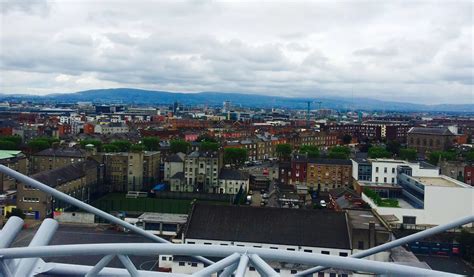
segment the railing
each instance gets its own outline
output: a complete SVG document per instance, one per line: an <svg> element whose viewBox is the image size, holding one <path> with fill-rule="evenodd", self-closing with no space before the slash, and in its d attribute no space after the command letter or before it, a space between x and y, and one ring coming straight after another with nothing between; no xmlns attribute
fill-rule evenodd
<svg viewBox="0 0 474 277"><path fill-rule="evenodd" d="M0 276L17 276L21 277L41 274L65 276L75 275L90 276L190 276L185 274L142 271L137 269L130 259L130 255L144 256L159 253L163 255L184 255L193 256L208 266L192 274L194 276L209 276L218 272L220 276L245 276L249 266L255 267L261 276L280 276L265 260L301 264L316 267L300 272L297 276L306 276L331 267L355 271L370 272L383 275L396 275L451 276L455 274L389 263L360 259L407 243L419 240L425 237L469 223L474 221L474 215L463 218L442 226L438 226L355 254L350 257L343 257L283 250L266 249L246 247L202 245L174 244L115 217L4 166L0 165L0 171L16 179L20 182L31 186L50 194L54 197L132 231L158 243L134 243L63 245L48 246L59 224L54 219L45 219L28 247L16 248L8 248L22 228L23 220L17 217L11 217L0 232ZM102 259L94 266L45 262L42 258L48 257L71 256L86 256L89 255L103 255ZM114 257L118 258L126 269L106 267ZM214 263L202 256L215 257L223 258Z"/></svg>

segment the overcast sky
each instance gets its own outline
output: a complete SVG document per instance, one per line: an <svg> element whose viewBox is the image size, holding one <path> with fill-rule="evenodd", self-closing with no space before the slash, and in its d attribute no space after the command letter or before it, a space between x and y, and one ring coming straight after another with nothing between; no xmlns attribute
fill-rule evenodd
<svg viewBox="0 0 474 277"><path fill-rule="evenodd" d="M1 0L0 49L0 90L4 93L28 93L43 94L100 88L127 87L186 92L209 91L237 92L306 97L332 96L361 97L432 104L441 103L474 103L473 79L474 67L473 32L473 5L471 1L375 1L276 1L254 2L166 1L78 0L74 1Z"/></svg>

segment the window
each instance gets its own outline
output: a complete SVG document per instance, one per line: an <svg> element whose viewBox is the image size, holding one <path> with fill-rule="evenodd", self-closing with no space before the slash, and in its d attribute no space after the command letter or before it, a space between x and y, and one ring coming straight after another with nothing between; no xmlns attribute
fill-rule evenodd
<svg viewBox="0 0 474 277"><path fill-rule="evenodd" d="M384 183L387 183L387 177L384 177Z"/></svg>
<svg viewBox="0 0 474 277"><path fill-rule="evenodd" d="M195 244L195 242L193 241L190 241L186 243L190 244Z"/></svg>
<svg viewBox="0 0 474 277"><path fill-rule="evenodd" d="M308 249L305 249L304 252L311 253L312 253L312 250Z"/></svg>
<svg viewBox="0 0 474 277"><path fill-rule="evenodd" d="M416 224L416 217L414 216L403 216L403 224Z"/></svg>
<svg viewBox="0 0 474 277"><path fill-rule="evenodd" d="M166 257L163 256L161 259L162 261L166 261Z"/></svg>
<svg viewBox="0 0 474 277"><path fill-rule="evenodd" d="M197 263L191 263L192 268L193 267L197 267Z"/></svg>
<svg viewBox="0 0 474 277"><path fill-rule="evenodd" d="M324 277L325 273L323 272L318 272L318 277Z"/></svg>
<svg viewBox="0 0 474 277"><path fill-rule="evenodd" d="M379 167L376 167L376 170L375 170L377 174L379 171Z"/></svg>
<svg viewBox="0 0 474 277"><path fill-rule="evenodd" d="M295 274L299 271L295 270L291 270L290 272L291 274Z"/></svg>
<svg viewBox="0 0 474 277"><path fill-rule="evenodd" d="M384 167L384 173L387 173L387 167Z"/></svg>
<svg viewBox="0 0 474 277"><path fill-rule="evenodd" d="M183 262L179 262L179 266L185 266L185 263Z"/></svg>
<svg viewBox="0 0 474 277"><path fill-rule="evenodd" d="M395 178L391 178L391 183L394 184L395 182Z"/></svg>
<svg viewBox="0 0 474 277"><path fill-rule="evenodd" d="M253 267L249 267L249 271L255 271L255 268Z"/></svg>
<svg viewBox="0 0 474 277"><path fill-rule="evenodd" d="M339 256L343 257L347 257L348 255L348 253L346 252L341 252L340 251Z"/></svg>
<svg viewBox="0 0 474 277"><path fill-rule="evenodd" d="M329 276L332 277L336 277L336 273L330 273Z"/></svg>
<svg viewBox="0 0 474 277"><path fill-rule="evenodd" d="M321 251L321 254L328 255L330 255L330 252L328 251Z"/></svg>
<svg viewBox="0 0 474 277"><path fill-rule="evenodd" d="M39 198L35 197L23 197L23 201L26 202L39 202Z"/></svg>
<svg viewBox="0 0 474 277"><path fill-rule="evenodd" d="M376 184L377 182L378 184L379 179L377 176L375 179Z"/></svg>
<svg viewBox="0 0 474 277"><path fill-rule="evenodd" d="M392 168L392 173L395 173L395 168Z"/></svg>
<svg viewBox="0 0 474 277"><path fill-rule="evenodd" d="M288 251L295 251L295 249L293 248L287 248Z"/></svg>

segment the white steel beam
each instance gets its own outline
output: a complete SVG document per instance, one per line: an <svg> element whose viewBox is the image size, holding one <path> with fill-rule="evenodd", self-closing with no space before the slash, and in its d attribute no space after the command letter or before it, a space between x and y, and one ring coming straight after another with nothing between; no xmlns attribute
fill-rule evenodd
<svg viewBox="0 0 474 277"><path fill-rule="evenodd" d="M249 261L249 257L245 254L243 254L240 258L240 260L237 269L235 273L235 277L244 277L247 269L248 267Z"/></svg>
<svg viewBox="0 0 474 277"><path fill-rule="evenodd" d="M201 277L205 277L210 276L215 273L220 271L229 266L235 263L239 260L240 256L238 253L234 253L224 258L213 264L208 266L197 272L193 274L192 275L192 276Z"/></svg>
<svg viewBox="0 0 474 277"><path fill-rule="evenodd" d="M68 203L74 206L90 213L94 214L103 219L121 226L127 229L143 236L153 241L170 244L170 242L160 237L146 231L120 219L105 212L79 200L55 189L36 180L20 173L3 165L0 165L0 172L12 177L18 181L22 183L27 184L35 188L47 193L60 200ZM203 257L194 257L206 264L212 264L213 262Z"/></svg>
<svg viewBox="0 0 474 277"><path fill-rule="evenodd" d="M7 259L37 257L41 257L99 255L121 254L126 255L152 255L158 253L165 255L203 255L213 257L226 257L236 253L245 254L256 254L264 259L273 261L313 265L323 265L335 268L377 273L377 274L406 275L454 276L455 274L396 264L348 257L343 257L293 251L258 248L230 246L204 245L174 244L138 243L116 243L114 244L91 244L69 245L60 245L18 248L0 249L0 255Z"/></svg>
<svg viewBox="0 0 474 277"><path fill-rule="evenodd" d="M356 258L363 258L384 251L416 241L426 237L452 229L456 227L465 225L474 222L474 215L458 219L447 224L440 225L429 229L424 230L408 236L394 240L378 246L362 251L352 255L349 257ZM297 274L295 276L303 276L312 274L329 268L321 265L317 267L311 268Z"/></svg>
<svg viewBox="0 0 474 277"><path fill-rule="evenodd" d="M58 222L52 219L48 218L43 221L30 243L28 247L36 247L48 245L55 233L58 227ZM15 277L20 277L33 276L32 272L33 272L35 266L39 259L40 258L22 258L15 267L17 268L14 274Z"/></svg>
<svg viewBox="0 0 474 277"><path fill-rule="evenodd" d="M15 216L11 216L6 223L0 231L0 248L5 248L9 247L23 227L24 221L20 218Z"/></svg>
<svg viewBox="0 0 474 277"><path fill-rule="evenodd" d="M84 276L87 277L93 277L97 276L100 271L107 265L112 261L115 256L116 255L106 255Z"/></svg>

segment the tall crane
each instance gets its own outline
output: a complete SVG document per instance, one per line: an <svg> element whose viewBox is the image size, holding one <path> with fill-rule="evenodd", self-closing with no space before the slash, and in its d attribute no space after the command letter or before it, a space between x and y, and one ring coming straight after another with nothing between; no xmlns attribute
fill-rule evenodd
<svg viewBox="0 0 474 277"><path fill-rule="evenodd" d="M316 103L319 104L319 109L321 109L321 106L322 102L320 101L306 101L307 105L306 119L307 123L307 126L309 129L310 125L310 111L311 105L312 103Z"/></svg>

